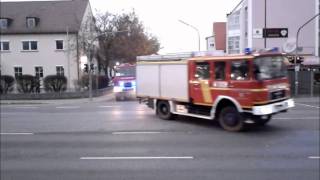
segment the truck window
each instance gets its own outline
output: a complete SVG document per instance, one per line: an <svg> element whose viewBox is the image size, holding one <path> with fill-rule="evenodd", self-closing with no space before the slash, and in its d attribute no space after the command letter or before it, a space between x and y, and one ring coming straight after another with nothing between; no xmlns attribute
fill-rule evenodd
<svg viewBox="0 0 320 180"><path fill-rule="evenodd" d="M215 80L225 80L225 62L216 62L214 63L215 71Z"/></svg>
<svg viewBox="0 0 320 180"><path fill-rule="evenodd" d="M249 62L246 60L241 60L237 61L232 61L231 64L231 80L248 80L249 78Z"/></svg>
<svg viewBox="0 0 320 180"><path fill-rule="evenodd" d="M210 67L208 62L203 62L199 63L196 63L196 69L195 78L200 80L203 79L209 79L210 77Z"/></svg>
<svg viewBox="0 0 320 180"><path fill-rule="evenodd" d="M268 57L258 57L253 61L254 65L254 74L256 79L258 80L262 80L273 79L282 78L287 76L287 69L285 64L284 63L284 58L281 56L276 56L270 57L266 56Z"/></svg>
<svg viewBox="0 0 320 180"><path fill-rule="evenodd" d="M116 76L119 77L135 77L136 71L136 70L135 66L126 66L124 67L120 67L116 69Z"/></svg>

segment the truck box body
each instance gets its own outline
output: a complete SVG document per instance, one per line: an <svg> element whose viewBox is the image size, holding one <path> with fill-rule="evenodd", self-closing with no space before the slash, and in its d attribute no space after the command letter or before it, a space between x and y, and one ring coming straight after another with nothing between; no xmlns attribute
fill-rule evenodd
<svg viewBox="0 0 320 180"><path fill-rule="evenodd" d="M136 74L137 78L137 87L136 92L138 97L149 97L163 99L172 99L187 102L189 101L188 86L188 70L187 63L182 61L176 63L172 62L168 63L162 62L164 63L145 63L141 62L137 64Z"/></svg>

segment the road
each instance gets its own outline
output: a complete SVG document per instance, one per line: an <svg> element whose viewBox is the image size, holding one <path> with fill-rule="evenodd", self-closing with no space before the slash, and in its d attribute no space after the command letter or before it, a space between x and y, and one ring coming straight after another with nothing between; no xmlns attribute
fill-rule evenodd
<svg viewBox="0 0 320 180"><path fill-rule="evenodd" d="M319 126L319 104L316 100L311 102L307 99L298 100L296 107L287 113L275 116L273 120L265 127L250 126L246 132L240 133L232 133L224 131L215 122L191 118L181 117L173 121L160 120L155 116L153 111L135 101L117 102L112 100L100 102L59 104L1 105L1 180L44 180L70 179L79 180L97 179L110 180L162 180L166 179L183 180L214 180L228 180L232 179L243 180L253 179L266 180L319 180L320 153Z"/></svg>

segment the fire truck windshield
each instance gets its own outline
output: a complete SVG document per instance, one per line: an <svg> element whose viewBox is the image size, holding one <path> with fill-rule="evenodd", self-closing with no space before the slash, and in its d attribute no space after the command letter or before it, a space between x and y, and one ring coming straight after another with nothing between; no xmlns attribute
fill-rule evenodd
<svg viewBox="0 0 320 180"><path fill-rule="evenodd" d="M267 57L259 57L254 60L254 73L257 80L264 80L280 78L288 76L287 75L287 71L286 67L284 63L284 58L280 56L271 56Z"/></svg>
<svg viewBox="0 0 320 180"><path fill-rule="evenodd" d="M119 77L135 77L136 71L135 67L133 66L131 67L123 67L117 68L116 72L116 76Z"/></svg>

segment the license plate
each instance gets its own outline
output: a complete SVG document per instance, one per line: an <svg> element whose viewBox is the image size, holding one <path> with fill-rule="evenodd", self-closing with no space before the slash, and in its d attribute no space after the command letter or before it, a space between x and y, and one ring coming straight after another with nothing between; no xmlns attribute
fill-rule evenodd
<svg viewBox="0 0 320 180"><path fill-rule="evenodd" d="M134 89L132 88L125 88L124 91L132 91Z"/></svg>
<svg viewBox="0 0 320 180"><path fill-rule="evenodd" d="M288 107L288 103L286 102L283 103L275 105L276 110L277 109L281 109L286 108Z"/></svg>

